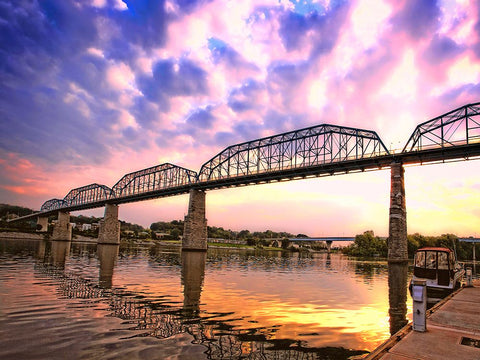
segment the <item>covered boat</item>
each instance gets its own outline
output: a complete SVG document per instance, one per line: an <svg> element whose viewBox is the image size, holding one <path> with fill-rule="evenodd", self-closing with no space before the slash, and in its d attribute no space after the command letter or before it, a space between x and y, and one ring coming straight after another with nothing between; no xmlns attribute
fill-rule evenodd
<svg viewBox="0 0 480 360"><path fill-rule="evenodd" d="M418 280L425 280L427 289L427 299L429 303L437 302L461 286L461 283L465 272L462 266L456 261L455 254L451 249L440 247L424 247L416 251L414 259L414 267L412 281L410 284L410 289L413 281Z"/></svg>

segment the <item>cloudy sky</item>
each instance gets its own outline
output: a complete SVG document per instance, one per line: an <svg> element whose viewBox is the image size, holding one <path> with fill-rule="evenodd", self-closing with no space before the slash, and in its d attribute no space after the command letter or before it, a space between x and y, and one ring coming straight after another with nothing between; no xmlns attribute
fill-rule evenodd
<svg viewBox="0 0 480 360"><path fill-rule="evenodd" d="M417 124L466 104L480 101L480 2L464 0L338 0L302 1L270 0L195 1L99 0L0 0L0 202L39 208L47 199L64 197L70 189L93 183L113 186L125 173L167 162L198 171L203 163L231 144L317 124L328 123L375 130L389 149L402 149ZM371 229L380 235L388 234L389 170L207 192L207 216L209 224L237 230L280 230L306 233L312 236L351 235ZM430 234L451 233L480 236L480 160L437 165L408 167L405 174L409 231ZM182 219L187 209L187 195L120 206L120 219L149 226L152 221ZM102 215L101 208L91 214Z"/></svg>

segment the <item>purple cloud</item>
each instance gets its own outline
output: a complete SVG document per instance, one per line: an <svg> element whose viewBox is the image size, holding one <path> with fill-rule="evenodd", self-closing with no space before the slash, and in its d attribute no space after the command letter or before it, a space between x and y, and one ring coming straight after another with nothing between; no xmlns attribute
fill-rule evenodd
<svg viewBox="0 0 480 360"><path fill-rule="evenodd" d="M406 1L404 7L400 9L398 9L396 14L391 21L394 28L400 31L404 31L413 39L419 39L434 33L439 23L440 9L437 0L424 0L420 1Z"/></svg>

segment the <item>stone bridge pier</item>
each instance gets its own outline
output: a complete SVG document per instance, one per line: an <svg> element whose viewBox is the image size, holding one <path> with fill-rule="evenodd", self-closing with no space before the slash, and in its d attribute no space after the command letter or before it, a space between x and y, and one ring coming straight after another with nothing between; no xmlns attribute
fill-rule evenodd
<svg viewBox="0 0 480 360"><path fill-rule="evenodd" d="M185 217L184 226L184 233L182 241L182 250L188 250L207 251L207 221L205 217L205 204L206 194L203 190L191 189L189 195L190 193L188 213Z"/></svg>
<svg viewBox="0 0 480 360"><path fill-rule="evenodd" d="M118 205L112 204L106 204L105 209L104 218L100 221L98 241L98 244L120 244L120 223L118 219Z"/></svg>
<svg viewBox="0 0 480 360"><path fill-rule="evenodd" d="M38 216L37 219L37 227L36 231L39 232L46 232L48 229L48 217L42 216Z"/></svg>
<svg viewBox="0 0 480 360"><path fill-rule="evenodd" d="M72 239L72 226L70 223L70 213L63 211L59 211L57 221L55 224L53 229L52 240L56 240L71 241Z"/></svg>
<svg viewBox="0 0 480 360"><path fill-rule="evenodd" d="M407 229L406 214L405 188L404 181L404 170L402 162L393 162L391 165L391 186L390 201L389 224L388 253L388 262L395 262L400 263L408 261Z"/></svg>

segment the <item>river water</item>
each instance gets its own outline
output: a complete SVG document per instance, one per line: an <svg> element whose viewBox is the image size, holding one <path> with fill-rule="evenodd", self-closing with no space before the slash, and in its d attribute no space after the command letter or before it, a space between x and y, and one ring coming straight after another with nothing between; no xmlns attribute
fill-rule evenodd
<svg viewBox="0 0 480 360"><path fill-rule="evenodd" d="M372 350L384 341L411 316L411 300L406 290L407 280L411 275L408 267L390 268L385 260L359 260L338 254L312 253L303 254L268 251L210 249L206 252L181 252L179 247L141 246L123 247L82 243L11 240L0 240L0 359L343 359Z"/></svg>

